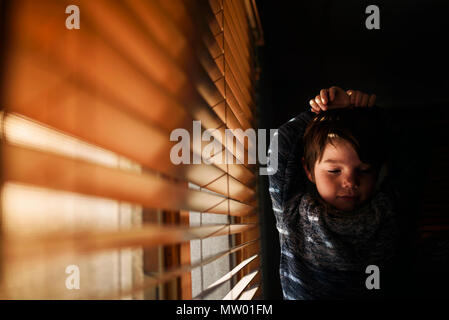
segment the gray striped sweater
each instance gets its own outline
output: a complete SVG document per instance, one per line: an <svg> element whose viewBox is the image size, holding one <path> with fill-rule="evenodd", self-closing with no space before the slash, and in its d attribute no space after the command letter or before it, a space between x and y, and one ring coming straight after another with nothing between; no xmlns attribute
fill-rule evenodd
<svg viewBox="0 0 449 320"><path fill-rule="evenodd" d="M311 111L306 111L278 128L278 165L276 173L269 177L269 189L279 235L281 252L280 265L280 276L284 299L356 299L389 297L393 291L392 283L397 273L395 259L397 248L398 231L394 204L397 198L388 179L377 186L376 191L370 201L356 211L348 213L326 209L319 198L316 188L307 178L301 164L303 149L302 138L307 125L314 115ZM378 266L380 273L380 290L366 288L366 278L371 275L365 269L370 265Z"/></svg>

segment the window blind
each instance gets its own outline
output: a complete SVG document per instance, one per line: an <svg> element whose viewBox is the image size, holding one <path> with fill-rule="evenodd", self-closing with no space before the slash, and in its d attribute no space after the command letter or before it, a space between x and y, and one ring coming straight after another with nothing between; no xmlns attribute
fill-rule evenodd
<svg viewBox="0 0 449 320"><path fill-rule="evenodd" d="M144 298L143 291L170 281L189 285L186 274L221 257L234 255L233 275L236 285L223 299L251 298L260 293L257 191L257 171L248 151L254 145L242 132L255 126L255 47L261 35L254 2L239 0L157 0L91 1L19 0L7 4L3 46L1 140L2 189L1 271L0 295L6 298ZM201 121L201 134L206 130L221 144L220 152L207 154L210 164L173 164L169 154L176 143L169 138L175 129L185 129L191 138L195 135L194 121ZM192 264L186 256L189 240L225 236L235 239L229 248ZM228 216L227 223L190 226L184 215L189 211ZM74 290L64 282L70 273L64 271L67 264L80 266L81 288ZM80 28L68 30L65 24L68 5L77 5L80 13ZM149 248L171 249L177 260L148 255ZM207 142L197 143L190 138L190 158L200 157ZM160 266L155 274L144 273L143 261ZM225 129L241 129L232 140L226 139ZM232 155L233 163L224 163L222 150ZM174 298L192 298L181 289ZM34 279L30 290L23 290L29 279ZM169 212L179 218L168 223ZM189 182L199 186L198 191L188 187Z"/></svg>

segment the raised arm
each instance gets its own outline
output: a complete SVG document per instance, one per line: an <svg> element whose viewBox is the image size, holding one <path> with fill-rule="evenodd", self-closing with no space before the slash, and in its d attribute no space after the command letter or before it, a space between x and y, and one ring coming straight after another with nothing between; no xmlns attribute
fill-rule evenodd
<svg viewBox="0 0 449 320"><path fill-rule="evenodd" d="M269 175L269 192L272 200L273 210L277 218L282 218L286 201L293 196L305 191L305 187L307 182L307 178L301 164L301 159L303 152L303 146L302 139L306 126L314 118L314 113L310 111L305 111L278 128L277 137L277 170L271 175ZM270 145L270 150L274 150L273 141ZM272 166L269 160L268 167Z"/></svg>

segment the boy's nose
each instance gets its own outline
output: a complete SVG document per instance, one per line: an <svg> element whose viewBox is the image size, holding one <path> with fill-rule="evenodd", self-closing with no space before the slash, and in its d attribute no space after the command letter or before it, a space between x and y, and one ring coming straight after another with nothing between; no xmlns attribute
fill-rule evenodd
<svg viewBox="0 0 449 320"><path fill-rule="evenodd" d="M343 180L342 187L346 189L355 189L357 188L359 184L358 177L354 174L349 174L345 176Z"/></svg>

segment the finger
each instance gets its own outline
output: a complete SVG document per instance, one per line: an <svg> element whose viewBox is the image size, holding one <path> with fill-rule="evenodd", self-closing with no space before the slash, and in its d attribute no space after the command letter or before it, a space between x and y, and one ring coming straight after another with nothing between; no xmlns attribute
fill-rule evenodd
<svg viewBox="0 0 449 320"><path fill-rule="evenodd" d="M353 103L354 98L355 100L354 94L354 90L350 89L346 91L346 92L349 97L350 102L351 106Z"/></svg>
<svg viewBox="0 0 449 320"><path fill-rule="evenodd" d="M356 95L355 99L355 103L354 103L356 107L360 106L360 104L362 96L362 92L358 91L356 91L355 95Z"/></svg>
<svg viewBox="0 0 449 320"><path fill-rule="evenodd" d="M348 90L347 93L349 95L350 99L350 104L353 105L354 105L356 96L356 91L354 90Z"/></svg>
<svg viewBox="0 0 449 320"><path fill-rule="evenodd" d="M330 101L334 101L336 93L336 87L331 87L329 90L329 95Z"/></svg>
<svg viewBox="0 0 449 320"><path fill-rule="evenodd" d="M320 108L316 103L314 99L311 99L309 102L309 103L312 108L312 112L318 113L320 110Z"/></svg>
<svg viewBox="0 0 449 320"><path fill-rule="evenodd" d="M324 105L326 105L327 104L329 99L328 96L328 89L322 89L320 92L321 100Z"/></svg>
<svg viewBox="0 0 449 320"><path fill-rule="evenodd" d="M312 98L309 103L313 111L314 112L316 112L321 109L319 107L316 103Z"/></svg>
<svg viewBox="0 0 449 320"><path fill-rule="evenodd" d="M376 95L374 94L372 94L369 99L368 106L370 107L374 106L376 98Z"/></svg>
<svg viewBox="0 0 449 320"><path fill-rule="evenodd" d="M367 107L368 105L369 95L367 94L362 94L361 103L359 104L363 107Z"/></svg>
<svg viewBox="0 0 449 320"><path fill-rule="evenodd" d="M319 109L326 110L327 110L327 106L326 105L322 103L321 96L319 95L318 94L315 98L315 100L316 104L321 108Z"/></svg>

